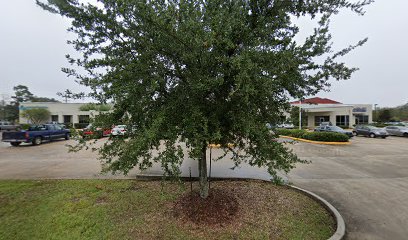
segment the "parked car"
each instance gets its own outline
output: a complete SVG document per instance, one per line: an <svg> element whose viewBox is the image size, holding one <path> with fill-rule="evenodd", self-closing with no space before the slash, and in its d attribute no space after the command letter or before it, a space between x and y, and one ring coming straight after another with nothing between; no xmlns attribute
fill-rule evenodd
<svg viewBox="0 0 408 240"><path fill-rule="evenodd" d="M341 133L346 135L350 138L353 137L353 133L351 131L347 131L337 126L320 126L315 129L314 130L314 131L321 132L334 132Z"/></svg>
<svg viewBox="0 0 408 240"><path fill-rule="evenodd" d="M67 140L70 138L70 130L63 128L57 124L45 124L43 125L34 125L30 126L28 130L17 131L3 132L2 137L2 142L9 142L13 146L17 146L23 143L30 143L30 142L34 145L38 145L45 141L50 141L55 139L64 138Z"/></svg>
<svg viewBox="0 0 408 240"><path fill-rule="evenodd" d="M385 139L385 138L389 136L389 135L385 129L379 128L373 126L367 125L358 125L353 129L353 133L355 136L360 135L364 136L368 136L372 138L380 137Z"/></svg>
<svg viewBox="0 0 408 240"><path fill-rule="evenodd" d="M4 130L8 130L8 131L12 130L16 130L17 129L21 127L18 125L14 125L9 122L5 121L0 121L0 131Z"/></svg>
<svg viewBox="0 0 408 240"><path fill-rule="evenodd" d="M293 123L281 123L283 124L278 124L277 126L278 128L293 129L295 127Z"/></svg>
<svg viewBox="0 0 408 240"><path fill-rule="evenodd" d="M385 129L389 135L401 136L408 137L408 127L402 126L386 126Z"/></svg>
<svg viewBox="0 0 408 240"><path fill-rule="evenodd" d="M321 122L319 126L332 126L334 125L330 122Z"/></svg>
<svg viewBox="0 0 408 240"><path fill-rule="evenodd" d="M97 138L106 137L110 135L111 133L111 129L94 128L91 123L88 126L81 130L80 134L81 134L83 138L89 137L93 138Z"/></svg>
<svg viewBox="0 0 408 240"><path fill-rule="evenodd" d="M403 125L403 123L399 121L393 121L389 122L385 122L384 124L386 125L401 126Z"/></svg>
<svg viewBox="0 0 408 240"><path fill-rule="evenodd" d="M117 125L113 127L111 133L112 136L121 136L125 135L127 131L126 129L126 125Z"/></svg>

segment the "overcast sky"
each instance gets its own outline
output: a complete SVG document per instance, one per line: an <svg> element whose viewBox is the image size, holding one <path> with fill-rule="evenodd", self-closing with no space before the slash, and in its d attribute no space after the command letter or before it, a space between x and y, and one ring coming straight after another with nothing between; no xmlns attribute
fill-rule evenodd
<svg viewBox="0 0 408 240"><path fill-rule="evenodd" d="M329 92L322 92L317 96L329 98L345 103L376 104L380 107L401 105L408 102L408 80L407 76L408 60L408 17L406 13L408 6L408 0L378 0L366 8L367 14L362 17L347 11L335 16L332 21L332 33L335 48L345 47L366 37L370 38L366 44L347 55L344 59L349 66L355 66L360 68L349 81L333 82ZM55 92L71 89L75 91L86 90L60 71L62 66L67 68L68 64L64 56L74 52L71 46L66 44L66 40L71 39L75 36L68 34L66 30L69 25L69 21L59 16L47 12L36 6L34 0L18 0L8 1L2 0L0 11L0 94L6 94L11 95L13 86L20 84L28 86L31 92L37 96L58 98Z"/></svg>

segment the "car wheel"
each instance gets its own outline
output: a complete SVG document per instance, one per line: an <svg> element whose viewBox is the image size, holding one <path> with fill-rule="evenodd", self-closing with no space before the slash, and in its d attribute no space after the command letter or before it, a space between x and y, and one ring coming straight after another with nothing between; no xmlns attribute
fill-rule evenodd
<svg viewBox="0 0 408 240"><path fill-rule="evenodd" d="M20 142L11 142L10 144L13 146L17 147L18 146L22 143Z"/></svg>
<svg viewBox="0 0 408 240"><path fill-rule="evenodd" d="M40 145L42 142L42 138L41 137L38 137L34 138L34 139L32 143L34 144L32 145Z"/></svg>
<svg viewBox="0 0 408 240"><path fill-rule="evenodd" d="M375 138L377 136L373 133L370 133L369 136L371 138Z"/></svg>
<svg viewBox="0 0 408 240"><path fill-rule="evenodd" d="M70 135L71 134L67 133L65 135L65 140L69 140L70 139Z"/></svg>
<svg viewBox="0 0 408 240"><path fill-rule="evenodd" d="M404 137L408 137L408 133L404 133L403 136Z"/></svg>
<svg viewBox="0 0 408 240"><path fill-rule="evenodd" d="M384 136L381 138L385 139L388 137Z"/></svg>
<svg viewBox="0 0 408 240"><path fill-rule="evenodd" d="M353 133L353 136L357 136L359 134L355 131L351 132Z"/></svg>

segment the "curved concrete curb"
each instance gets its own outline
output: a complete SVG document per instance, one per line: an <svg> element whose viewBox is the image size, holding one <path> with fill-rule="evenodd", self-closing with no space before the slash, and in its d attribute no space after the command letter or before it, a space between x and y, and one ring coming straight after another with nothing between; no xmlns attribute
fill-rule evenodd
<svg viewBox="0 0 408 240"><path fill-rule="evenodd" d="M327 142L315 141L299 138L298 138L287 136L280 135L279 137L284 138L286 138L298 141L304 142L317 144L330 145L349 145L352 143L350 142Z"/></svg>
<svg viewBox="0 0 408 240"><path fill-rule="evenodd" d="M344 220L343 218L336 208L333 206L326 200L314 193L309 191L292 185L287 185L290 187L307 195L311 197L315 200L317 201L325 207L332 215L335 218L337 227L335 233L328 239L331 240L340 240L344 239L346 233L346 229Z"/></svg>

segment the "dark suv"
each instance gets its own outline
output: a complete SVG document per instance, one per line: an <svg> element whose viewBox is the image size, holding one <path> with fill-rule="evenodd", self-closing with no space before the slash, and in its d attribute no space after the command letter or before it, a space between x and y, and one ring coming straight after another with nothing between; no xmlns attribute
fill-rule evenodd
<svg viewBox="0 0 408 240"><path fill-rule="evenodd" d="M349 138L353 137L353 133L349 131L345 131L345 130L337 126L319 126L319 127L314 130L314 131L321 132L334 132L344 134L348 136Z"/></svg>
<svg viewBox="0 0 408 240"><path fill-rule="evenodd" d="M373 138L380 137L384 139L390 135L383 129L368 125L357 125L353 130L353 135L358 136L358 135L367 136Z"/></svg>

